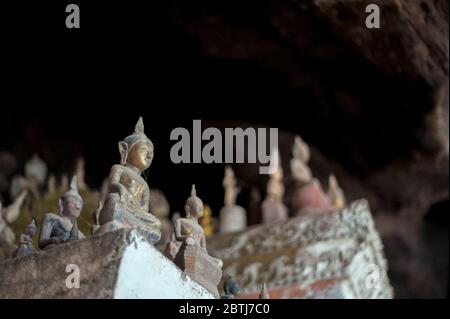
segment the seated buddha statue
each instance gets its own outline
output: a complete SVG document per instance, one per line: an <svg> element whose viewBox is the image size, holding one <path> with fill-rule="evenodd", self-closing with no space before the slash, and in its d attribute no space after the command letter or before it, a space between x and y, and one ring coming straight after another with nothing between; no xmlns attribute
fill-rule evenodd
<svg viewBox="0 0 450 319"><path fill-rule="evenodd" d="M176 219L174 226L174 236L175 240L181 243L178 251L175 256L174 261L177 266L182 270L192 279L204 287L219 299L219 295L217 287L222 277L222 261L209 255L206 248L206 240L204 232L201 226L199 225L198 220L202 215L204 210L204 206L202 200L196 196L195 186L193 184L191 195L186 202L185 207L186 217Z"/></svg>
<svg viewBox="0 0 450 319"><path fill-rule="evenodd" d="M134 132L119 143L119 150L121 157L120 163L112 166L109 178L109 190L99 216L99 222L101 226L98 231L101 233L123 228L139 230L147 239L152 244L157 242L161 236L161 223L158 218L149 212L150 189L141 174L150 167L154 154L154 149L153 144L147 137L144 132L144 126L142 118L139 118Z"/></svg>
<svg viewBox="0 0 450 319"><path fill-rule="evenodd" d="M80 215L83 204L83 200L78 192L76 176L72 178L70 188L59 201L59 214L47 213L42 220L39 238L39 248L44 249L67 242L73 239L81 239L85 238L84 234L78 230L76 222L77 219ZM76 234L74 234L74 230L76 230Z"/></svg>

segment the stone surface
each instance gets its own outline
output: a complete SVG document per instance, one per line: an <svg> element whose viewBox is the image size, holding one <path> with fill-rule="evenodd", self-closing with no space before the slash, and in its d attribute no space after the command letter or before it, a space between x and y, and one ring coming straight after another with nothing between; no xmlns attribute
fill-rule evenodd
<svg viewBox="0 0 450 319"><path fill-rule="evenodd" d="M393 292L387 273L387 263L384 257L383 246L374 225L367 201L360 200L341 210L321 214L316 212L271 225L254 226L247 230L233 235L222 235L211 238L208 246L210 253L224 262L223 272L225 277L230 276L238 281L241 288L237 298L257 298L264 281L271 298L393 298ZM365 286L373 268L377 269L377 287Z"/></svg>
<svg viewBox="0 0 450 319"><path fill-rule="evenodd" d="M0 298L157 298L215 298L212 294L183 274L183 272L145 240L135 231L121 230L93 236L83 240L67 243L45 251L39 251L26 256L8 260L0 263ZM72 272L66 272L66 267L71 264L79 265L80 275L80 287L69 289L66 285L66 279Z"/></svg>

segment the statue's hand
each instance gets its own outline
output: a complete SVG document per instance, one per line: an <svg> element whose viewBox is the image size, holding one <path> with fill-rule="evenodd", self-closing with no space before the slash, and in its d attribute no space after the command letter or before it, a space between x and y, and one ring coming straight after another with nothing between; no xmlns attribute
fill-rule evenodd
<svg viewBox="0 0 450 319"><path fill-rule="evenodd" d="M195 239L191 236L190 236L188 237L187 237L185 241L187 245L192 246L196 245L196 243Z"/></svg>

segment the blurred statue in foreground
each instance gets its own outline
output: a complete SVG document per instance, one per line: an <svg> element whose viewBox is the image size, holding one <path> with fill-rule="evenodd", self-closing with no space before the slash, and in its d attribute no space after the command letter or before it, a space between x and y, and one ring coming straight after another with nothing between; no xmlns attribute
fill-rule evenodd
<svg viewBox="0 0 450 319"><path fill-rule="evenodd" d="M134 229L138 229L147 239L152 244L158 241L161 236L161 222L154 215L149 212L150 189L141 174L150 167L154 154L154 149L153 144L147 137L144 132L144 125L141 117L137 123L133 134L127 137L119 143L119 149L121 157L120 163L112 166L109 178L109 191L99 217L100 226L99 233L111 231L122 228Z"/></svg>

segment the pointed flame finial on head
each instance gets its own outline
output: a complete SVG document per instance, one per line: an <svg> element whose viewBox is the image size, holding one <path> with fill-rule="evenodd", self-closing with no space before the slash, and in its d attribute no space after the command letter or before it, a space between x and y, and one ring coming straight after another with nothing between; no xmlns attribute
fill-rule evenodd
<svg viewBox="0 0 450 319"><path fill-rule="evenodd" d="M267 291L267 290L265 282L263 282L259 297L259 299L270 299L270 297Z"/></svg>
<svg viewBox="0 0 450 319"><path fill-rule="evenodd" d="M191 195L191 197L196 197L196 191L195 184L192 184Z"/></svg>
<svg viewBox="0 0 450 319"><path fill-rule="evenodd" d="M137 122L135 127L135 131L134 134L140 134L144 133L144 125L142 116L140 116Z"/></svg>
<svg viewBox="0 0 450 319"><path fill-rule="evenodd" d="M71 197L73 197L77 199L82 202L83 202L82 198L79 193L77 184L77 180L76 176L73 176L70 183L69 190L65 193L64 198Z"/></svg>

